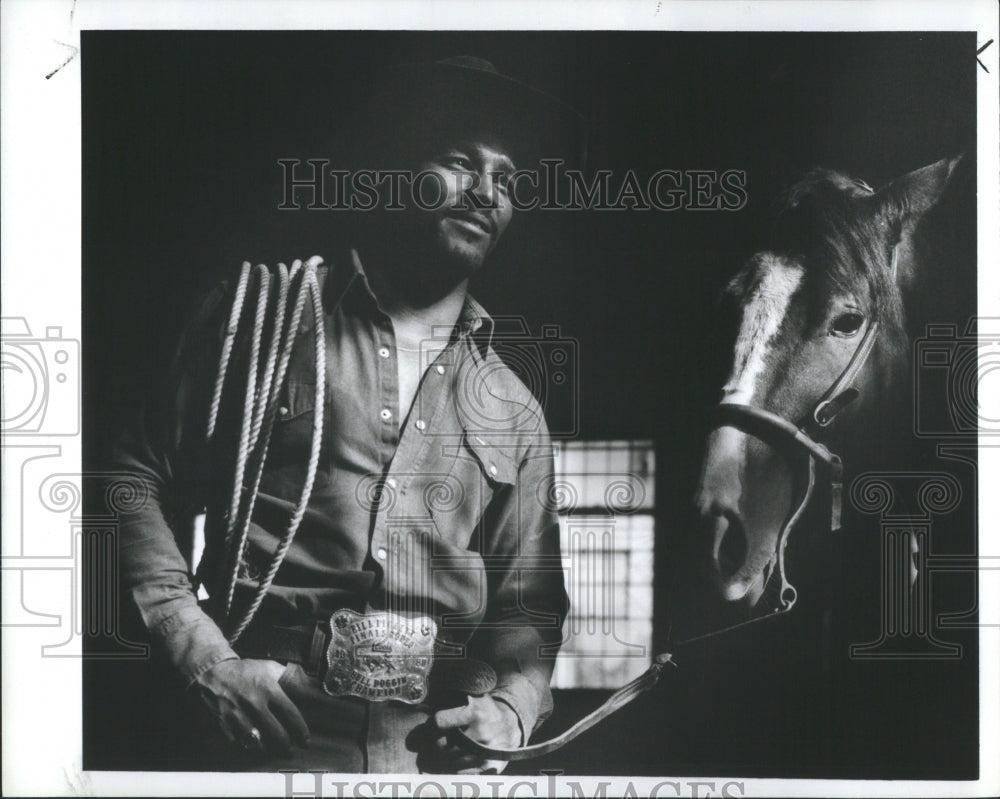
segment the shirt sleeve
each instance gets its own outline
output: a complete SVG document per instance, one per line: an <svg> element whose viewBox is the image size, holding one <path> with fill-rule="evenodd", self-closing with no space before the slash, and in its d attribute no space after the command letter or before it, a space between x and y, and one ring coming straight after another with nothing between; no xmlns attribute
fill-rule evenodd
<svg viewBox="0 0 1000 799"><path fill-rule="evenodd" d="M197 459L202 456L207 409L228 309L224 301L229 291L222 285L204 299L178 345L171 368L160 385L153 387L136 418L131 421L115 447L111 465L119 480L124 473L139 485L147 499L140 507L120 516L118 533L122 588L126 599L134 602L155 646L161 649L188 685L217 662L238 657L215 622L199 607L191 568L179 544L192 534L180 528L190 522L198 509ZM190 552L190 541L182 545Z"/></svg>
<svg viewBox="0 0 1000 799"><path fill-rule="evenodd" d="M529 740L534 729L552 713L553 701L549 684L562 638L562 625L568 610L560 553L558 520L551 504L546 501L549 492L536 490L554 480L552 447L544 423L521 462L516 485L500 488L487 510L484 528L488 549L484 556L487 572L488 597L485 617L471 644L476 656L492 665L499 678L492 696L512 708L520 720L523 746Z"/></svg>

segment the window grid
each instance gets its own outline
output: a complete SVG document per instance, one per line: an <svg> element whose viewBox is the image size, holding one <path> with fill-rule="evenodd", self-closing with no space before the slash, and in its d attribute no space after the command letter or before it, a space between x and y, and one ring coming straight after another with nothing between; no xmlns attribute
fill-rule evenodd
<svg viewBox="0 0 1000 799"><path fill-rule="evenodd" d="M651 660L654 532L654 455L651 441L594 441L564 443L557 447L555 478L565 583L572 607L563 628L563 645L555 666L552 683L554 688L615 688L644 672Z"/></svg>

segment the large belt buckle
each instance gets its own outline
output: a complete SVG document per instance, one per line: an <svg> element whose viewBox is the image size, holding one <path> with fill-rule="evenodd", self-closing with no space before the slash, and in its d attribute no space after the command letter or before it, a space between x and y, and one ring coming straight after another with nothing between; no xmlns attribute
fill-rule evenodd
<svg viewBox="0 0 1000 799"><path fill-rule="evenodd" d="M332 696L353 696L376 702L395 700L409 704L418 704L426 698L428 691L428 677L433 660L433 650L437 627L433 619L428 617L405 617L386 611L363 614L346 608L333 612L329 623L331 639L326 653L327 669L323 681L323 689Z"/></svg>

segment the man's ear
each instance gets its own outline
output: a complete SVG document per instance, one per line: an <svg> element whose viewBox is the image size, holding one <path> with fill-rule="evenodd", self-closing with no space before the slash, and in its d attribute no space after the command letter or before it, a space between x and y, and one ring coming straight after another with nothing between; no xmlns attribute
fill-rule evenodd
<svg viewBox="0 0 1000 799"><path fill-rule="evenodd" d="M888 231L888 244L898 248L899 280L905 283L911 279L915 263L913 256L913 233L923 215L939 201L950 178L963 155L947 158L915 170L896 179L878 191L876 197L880 215Z"/></svg>

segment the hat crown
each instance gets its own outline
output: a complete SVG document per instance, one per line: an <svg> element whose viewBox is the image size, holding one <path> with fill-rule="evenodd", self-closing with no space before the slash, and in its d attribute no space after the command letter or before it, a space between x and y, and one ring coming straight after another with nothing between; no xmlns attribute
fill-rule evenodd
<svg viewBox="0 0 1000 799"><path fill-rule="evenodd" d="M452 66L467 69L472 69L495 74L499 74L492 62L475 56L465 55L459 55L442 59L436 62L441 65Z"/></svg>

